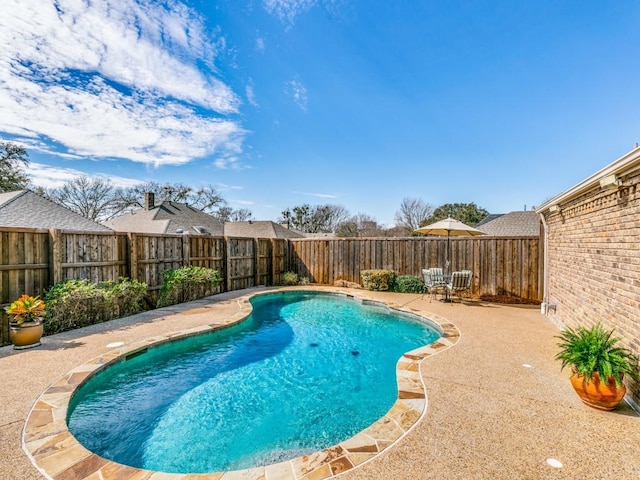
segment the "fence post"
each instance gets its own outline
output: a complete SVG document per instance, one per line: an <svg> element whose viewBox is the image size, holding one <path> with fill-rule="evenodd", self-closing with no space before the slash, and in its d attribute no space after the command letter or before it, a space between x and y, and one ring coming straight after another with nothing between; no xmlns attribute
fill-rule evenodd
<svg viewBox="0 0 640 480"><path fill-rule="evenodd" d="M63 261L62 252L62 234L60 229L49 229L50 243L50 273L52 284L55 285L63 280L62 259Z"/></svg>
<svg viewBox="0 0 640 480"><path fill-rule="evenodd" d="M270 267L269 277L267 285L269 286L273 286L275 282L275 270L276 266L275 257L276 247L275 249L276 241L273 237L270 241L270 254L269 259L271 263Z"/></svg>
<svg viewBox="0 0 640 480"><path fill-rule="evenodd" d="M224 291L230 291L230 267L229 263L230 251L229 253L230 245L228 237L223 237L223 263L225 270L223 278L224 285Z"/></svg>
<svg viewBox="0 0 640 480"><path fill-rule="evenodd" d="M186 234L183 234L182 239L182 248L183 266L190 266L190 235Z"/></svg>
<svg viewBox="0 0 640 480"><path fill-rule="evenodd" d="M138 252L137 237L136 233L130 232L128 234L127 232L128 250L127 248L129 258L128 259L128 264L130 275L130 279L139 281L138 266Z"/></svg>
<svg viewBox="0 0 640 480"><path fill-rule="evenodd" d="M259 241L256 237L253 240L253 252L252 259L254 275L254 287L259 285L260 274L259 269L259 257L258 253L259 249Z"/></svg>

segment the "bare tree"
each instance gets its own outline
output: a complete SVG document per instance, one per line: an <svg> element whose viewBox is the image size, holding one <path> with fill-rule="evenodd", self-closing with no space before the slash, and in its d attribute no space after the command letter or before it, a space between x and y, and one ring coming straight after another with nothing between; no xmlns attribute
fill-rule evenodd
<svg viewBox="0 0 640 480"><path fill-rule="evenodd" d="M283 211L278 221L280 223L287 223L290 227L302 232L311 233L327 233L334 232L342 222L349 218L349 213L343 206L327 204L312 207L308 204L303 204Z"/></svg>
<svg viewBox="0 0 640 480"><path fill-rule="evenodd" d="M253 214L250 210L246 209L233 209L226 205L219 208L213 215L217 218L223 223L232 222L239 222L246 221L250 220Z"/></svg>
<svg viewBox="0 0 640 480"><path fill-rule="evenodd" d="M4 142L0 141L0 192L14 191L26 188L30 183L30 179L23 169L23 167L27 167L29 163L28 154L25 148L19 145L9 142Z"/></svg>
<svg viewBox="0 0 640 480"><path fill-rule="evenodd" d="M423 200L415 198L403 198L400 208L395 214L394 218L396 225L403 228L408 233L410 233L421 226L424 221L432 215L434 209L432 205L425 203Z"/></svg>
<svg viewBox="0 0 640 480"><path fill-rule="evenodd" d="M239 222L248 221L252 219L253 213L248 209L243 208L241 209L237 209L232 211L231 217L231 221L234 222Z"/></svg>
<svg viewBox="0 0 640 480"><path fill-rule="evenodd" d="M374 218L362 213L361 212L340 224L336 231L336 235L340 237L379 237L386 236L385 229L380 226Z"/></svg>
<svg viewBox="0 0 640 480"><path fill-rule="evenodd" d="M226 206L226 202L219 192L212 185L201 187L195 190L191 187L178 183L168 183L162 184L155 182L142 183L124 190L119 200L120 204L120 209L122 213L136 209L144 206L144 194L148 192L154 192L156 202L170 201L175 202L184 203L204 212L212 214L217 213L220 208Z"/></svg>
<svg viewBox="0 0 640 480"><path fill-rule="evenodd" d="M117 198L119 194L119 190L113 186L109 180L103 178L97 177L78 176L68 181L61 187L44 191L45 196L77 213L97 222L108 220L118 213L118 203Z"/></svg>

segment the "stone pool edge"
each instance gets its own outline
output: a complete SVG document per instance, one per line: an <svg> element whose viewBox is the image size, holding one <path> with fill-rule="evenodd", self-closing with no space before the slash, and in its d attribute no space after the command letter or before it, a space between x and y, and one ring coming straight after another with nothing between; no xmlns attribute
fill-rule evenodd
<svg viewBox="0 0 640 480"><path fill-rule="evenodd" d="M85 479L98 480L113 478L133 479L210 480L260 479L267 480L318 480L335 477L368 462L396 443L411 431L427 411L426 389L420 370L423 360L456 344L461 334L457 327L445 319L425 311L412 309L395 303L369 297L366 291L349 289L305 287L301 288L279 288L250 293L237 298L238 311L224 320L169 334L152 337L116 348L97 356L73 369L46 389L35 402L25 422L22 441L24 450L34 465L45 477L58 480L71 479ZM202 474L174 474L145 470L119 464L102 458L83 447L67 429L66 416L70 398L80 385L109 365L136 353L163 343L228 327L245 319L251 312L251 297L288 291L305 291L337 294L363 301L385 305L393 311L419 316L439 330L442 336L434 342L406 353L401 357L396 365L398 397L391 409L380 419L354 436L338 444L314 453L275 464L243 470ZM180 314L170 310L164 318ZM214 304L204 308L215 308Z"/></svg>

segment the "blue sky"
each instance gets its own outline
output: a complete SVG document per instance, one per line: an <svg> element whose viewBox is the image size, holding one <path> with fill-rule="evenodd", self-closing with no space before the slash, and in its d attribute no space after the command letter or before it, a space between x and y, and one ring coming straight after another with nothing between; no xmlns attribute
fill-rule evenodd
<svg viewBox="0 0 640 480"><path fill-rule="evenodd" d="M435 207L445 203L473 202L493 213L504 213L543 203L630 151L640 138L639 92L640 2L553 1L219 0L148 1L144 0L4 0L0 29L0 138L25 144L30 154L34 183L50 187L79 174L109 178L116 186L151 181L216 186L234 208L250 208L255 218L276 220L283 209L302 204L340 204L353 214L365 213L390 227L403 197L420 198Z"/></svg>

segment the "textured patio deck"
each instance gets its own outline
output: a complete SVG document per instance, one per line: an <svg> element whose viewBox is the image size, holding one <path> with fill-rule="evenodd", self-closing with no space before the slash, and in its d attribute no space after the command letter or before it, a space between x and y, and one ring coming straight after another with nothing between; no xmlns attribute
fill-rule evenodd
<svg viewBox="0 0 640 480"><path fill-rule="evenodd" d="M582 405L568 382L568 372L560 372L558 362L554 361L557 329L542 316L537 308L501 306L483 303L443 304L420 295L364 292L367 297L418 312L430 312L455 324L462 334L456 345L424 360L421 369L427 392L427 414L398 442L371 460L341 475L341 479L472 479L640 478L640 457L636 453L640 442L640 417L625 404L611 413L595 411ZM0 478L13 480L47 478L35 468L22 448L22 433L26 419L39 396L72 369L99 355L109 353L108 343L123 341L129 343L223 321L238 314L240 307L237 299L255 290L247 290L219 295L206 300L149 312L72 332L44 338L42 347L17 353L9 347L0 348L0 372L3 378L0 393ZM55 479L108 478L65 470L55 475ZM170 475L139 472L110 478L178 478ZM557 470L546 463L548 457L562 461L563 467ZM352 294L349 289L330 289Z"/></svg>

